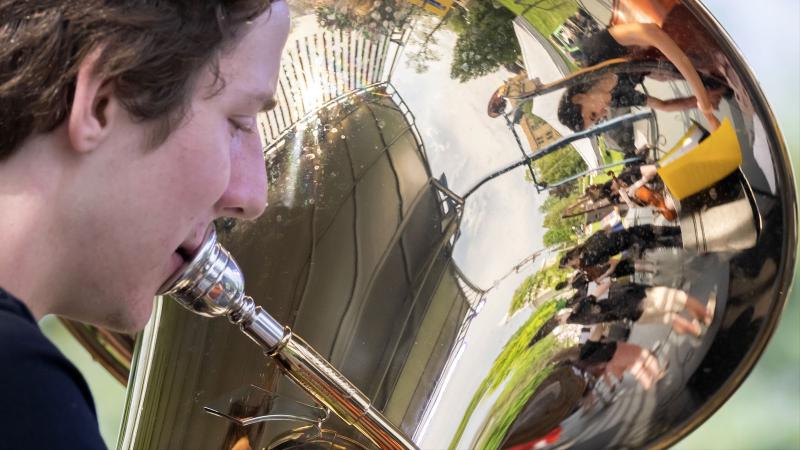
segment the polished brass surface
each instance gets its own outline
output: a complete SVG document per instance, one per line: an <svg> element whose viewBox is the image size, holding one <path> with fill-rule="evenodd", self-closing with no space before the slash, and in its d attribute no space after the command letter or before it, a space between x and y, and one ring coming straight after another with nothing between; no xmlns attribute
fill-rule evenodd
<svg viewBox="0 0 800 450"><path fill-rule="evenodd" d="M327 409L276 394L255 386L250 385L228 395L223 398L211 403L204 408L207 412L229 420L241 426L249 426L260 422L273 421L296 421L318 425L324 423L328 417L329 413Z"/></svg>
<svg viewBox="0 0 800 450"><path fill-rule="evenodd" d="M394 450L413 450L417 448L414 443L373 407L370 400L305 342L299 337L288 335L280 345L269 353L279 362L287 376L304 389L316 399L328 407L347 423L359 431L379 448Z"/></svg>
<svg viewBox="0 0 800 450"><path fill-rule="evenodd" d="M413 2L387 0L376 2L289 2L295 17L278 89L278 108L259 117L270 183L268 209L256 222L221 221L217 226L220 241L238 261L254 304L305 339L286 349L300 353L312 348L364 393L363 401L424 449L457 448L662 448L675 443L711 415L744 380L769 340L788 294L797 243L796 200L787 152L771 112L751 72L719 25L697 1L524 0ZM224 320L197 317L171 301L159 300L154 319L137 342L129 386L129 406L120 440L120 448L276 448L350 441L370 448L363 434L332 414L321 426L268 420L246 425L207 413L204 408L222 397L234 401L243 386L254 386L312 404L252 342ZM596 126L577 126L557 110L589 111L588 101L597 106ZM711 97L701 110L691 96L705 92ZM665 154L672 148L687 155L677 164Z"/></svg>
<svg viewBox="0 0 800 450"><path fill-rule="evenodd" d="M348 424L354 427L373 443L381 448L396 450L415 450L417 446L378 411L373 408L370 400L335 368L304 341L293 334L289 327L283 327L249 297L245 295L243 278L240 268L227 250L217 243L216 229L209 225L202 244L190 260L161 286L159 294L173 299L190 311L205 317L227 317L232 324L236 325L278 363L284 374L319 402L329 408ZM238 425L245 427L264 420L234 420ZM206 405L205 411L220 416L231 417ZM290 414L278 414L284 418L289 418ZM231 403L240 403L234 398ZM260 406L251 404L251 408ZM298 418L302 422L308 419Z"/></svg>

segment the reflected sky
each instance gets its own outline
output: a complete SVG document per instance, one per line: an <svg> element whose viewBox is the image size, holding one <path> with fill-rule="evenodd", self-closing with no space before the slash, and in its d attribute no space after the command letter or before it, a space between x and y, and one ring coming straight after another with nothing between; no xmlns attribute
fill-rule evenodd
<svg viewBox="0 0 800 450"><path fill-rule="evenodd" d="M418 75L401 57L393 77L393 84L414 114L427 151L432 172L435 177L445 173L451 189L461 195L486 174L520 159L520 152L513 137L502 120L489 118L485 112L488 98L495 89L513 74L503 69L490 75L464 83L450 78L450 68L456 35L443 29L438 35L441 59L431 65L427 72ZM525 169L521 167L486 184L468 198L464 210L460 237L454 252L455 261L469 279L483 289L489 289L517 263L542 247L542 215L537 209L547 194L538 194L532 184L524 180ZM466 348L457 365L439 404L438 411L464 411L477 387L483 380L496 357L509 339L529 317L532 311L529 307L511 318L507 317L514 291L526 277L542 266L537 260L518 273L512 274L488 293L483 310L473 321L466 337ZM459 421L444 414L436 414L430 421L426 433L418 444L423 448L444 448L448 446ZM464 435L467 440L476 432L493 402L484 400L475 411ZM404 54L415 51L410 45ZM488 400L499 394L500 388Z"/></svg>

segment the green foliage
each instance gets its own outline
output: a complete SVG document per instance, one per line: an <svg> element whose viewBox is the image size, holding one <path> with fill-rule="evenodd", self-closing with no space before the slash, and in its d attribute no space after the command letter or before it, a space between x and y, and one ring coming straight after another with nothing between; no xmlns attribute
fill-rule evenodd
<svg viewBox="0 0 800 450"><path fill-rule="evenodd" d="M544 245L548 246L552 246L557 245L563 243L570 243L576 241L576 233L571 229L564 227L559 227L557 228L549 229L544 233L543 237L543 241Z"/></svg>
<svg viewBox="0 0 800 450"><path fill-rule="evenodd" d="M467 13L462 8L454 6L449 13L449 18L446 24L446 28L455 33L460 34L464 32L468 26L466 20Z"/></svg>
<svg viewBox="0 0 800 450"><path fill-rule="evenodd" d="M491 73L503 65L513 63L521 53L511 22L516 16L505 8L495 8L490 0L477 0L470 5L463 32L458 37L454 50L454 56L451 68L451 78L464 82Z"/></svg>
<svg viewBox="0 0 800 450"><path fill-rule="evenodd" d="M568 279L571 273L571 269L562 269L557 264L553 264L538 271L534 274L525 278L518 288L515 290L509 312L510 316L527 305L529 299L535 299L541 295L545 290L554 288L559 283Z"/></svg>
<svg viewBox="0 0 800 450"><path fill-rule="evenodd" d="M574 181L562 184L554 188L550 188L548 191L549 196L560 198L566 198L570 196L577 188L579 180L574 180Z"/></svg>
<svg viewBox="0 0 800 450"><path fill-rule="evenodd" d="M450 450L455 449L459 442L473 412L483 398L494 391L511 375L510 385L519 384L521 376L535 373L545 369L546 364L557 349L553 342L547 339L543 339L531 348L527 346L544 323L554 316L560 305L559 300L553 300L542 305L528 320L509 340L495 360L486 377L475 392L469 405L450 444ZM506 394L508 387L502 393ZM500 395L505 400L507 396Z"/></svg>
<svg viewBox="0 0 800 450"><path fill-rule="evenodd" d="M319 25L332 30L340 30L360 32L366 39L374 39L381 35L390 35L393 30L406 26L411 20L414 14L419 13L419 9L402 0L383 0L377 3L364 14L354 8L325 5L317 7L315 11Z"/></svg>
<svg viewBox="0 0 800 450"><path fill-rule="evenodd" d="M567 218L562 218L562 214L565 209L576 201L580 196L579 184L577 182L575 187L571 193L566 197L549 196L540 207L540 211L545 214L543 225L547 230L543 236L543 243L547 246L552 246L564 243L573 243L577 241L577 236L574 230L575 227L580 227L583 221L583 216L578 216Z"/></svg>
<svg viewBox="0 0 800 450"><path fill-rule="evenodd" d="M592 184L601 184L611 180L611 179L610 175L609 177L606 172L602 172L604 173L599 173L595 176L592 179ZM618 168L615 172L616 173L620 172Z"/></svg>
<svg viewBox="0 0 800 450"><path fill-rule="evenodd" d="M415 49L412 51L408 51L407 58L407 64L414 69L416 73L423 73L427 71L431 62L439 61L439 55L435 48L438 46L438 39L436 35L440 28L446 25L450 18L459 14L454 14L451 9L445 16L434 21L423 18L419 19L406 47Z"/></svg>
<svg viewBox="0 0 800 450"><path fill-rule="evenodd" d="M486 450L493 450L499 448L507 432L519 414L541 383L552 373L555 366L549 363L552 357L566 345L561 343L552 335L548 335L520 356L518 364L526 369L516 371L511 377L491 409L483 429L478 438L476 447Z"/></svg>
<svg viewBox="0 0 800 450"><path fill-rule="evenodd" d="M565 281L570 277L572 270L561 268L557 264L553 264L544 268L538 272L535 277L535 284L538 289L553 288L559 283Z"/></svg>
<svg viewBox="0 0 800 450"><path fill-rule="evenodd" d="M580 196L578 192L573 192L569 197L563 198L549 196L540 207L540 212L545 214L543 225L549 228L561 224L566 220L561 218L561 212L567 207L576 201L576 199Z"/></svg>
<svg viewBox="0 0 800 450"><path fill-rule="evenodd" d="M549 184L554 184L564 179L587 170L588 167L583 159L573 146L569 145L565 147L532 162L532 165L539 181L543 181Z"/></svg>
<svg viewBox="0 0 800 450"><path fill-rule="evenodd" d="M538 182L543 182L549 185L558 183L569 177L579 174L587 170L588 166L575 148L571 145L567 145L552 153L538 158L534 155L535 160L531 162L531 167L536 175ZM531 113L531 103L528 102L523 105L523 110L527 124L532 130L548 125L545 120ZM532 182L532 180L527 170L525 176L526 180ZM572 183L571 189L574 189L576 183ZM570 185L564 188L569 191Z"/></svg>
<svg viewBox="0 0 800 450"><path fill-rule="evenodd" d="M532 275L525 278L515 291L512 298L512 301L509 312L509 317L525 306L528 302L529 295L535 288L534 284L535 280L534 279L535 275Z"/></svg>
<svg viewBox="0 0 800 450"><path fill-rule="evenodd" d="M498 2L516 15L524 13L523 16L541 35L545 37L549 36L571 16L577 12L578 8L578 3L574 0L524 0L518 2L514 0L498 0Z"/></svg>

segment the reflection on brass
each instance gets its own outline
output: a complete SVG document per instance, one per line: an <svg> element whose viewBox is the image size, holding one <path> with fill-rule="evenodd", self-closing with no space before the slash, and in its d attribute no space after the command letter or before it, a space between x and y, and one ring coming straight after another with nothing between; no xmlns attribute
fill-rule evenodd
<svg viewBox="0 0 800 450"><path fill-rule="evenodd" d="M208 405L204 406L204 410L209 413L229 420L241 427L247 427L261 422L276 421L296 421L317 424L327 421L329 410L310 405L269 392L256 386L250 385L237 390Z"/></svg>
<svg viewBox="0 0 800 450"><path fill-rule="evenodd" d="M333 410L337 415L360 431L375 444L385 449L415 449L414 444L373 407L370 400L302 339L294 335L289 327L283 327L249 297L245 296L242 273L230 254L217 242L214 226L208 228L204 241L191 261L162 286L159 293L171 297L193 312L208 317L226 317L277 361L287 376L320 402Z"/></svg>
<svg viewBox="0 0 800 450"><path fill-rule="evenodd" d="M80 344L92 355L93 359L102 365L116 380L124 385L127 383L129 375L135 337L96 327L82 323L60 318L65 327Z"/></svg>
<svg viewBox="0 0 800 450"><path fill-rule="evenodd" d="M250 446L249 439L245 436L243 436L235 442L233 446L232 445L231 450L252 450L252 447Z"/></svg>
<svg viewBox="0 0 800 450"><path fill-rule="evenodd" d="M348 440L369 449L382 429L407 438L404 445L427 449L660 448L670 446L709 417L734 391L757 361L778 321L792 277L797 240L796 199L786 149L769 108L750 71L722 29L698 2L686 0L472 0L431 4L398 0L289 2L295 18L276 92L277 108L259 115L269 183L269 206L256 222L227 220L217 225L220 243L234 255L242 270L210 298L182 297L186 306L210 316L227 315L278 357L273 362L225 321L203 319L170 301L160 301L132 356L128 406L119 448L229 448L245 437L252 448L290 448L306 437L323 449ZM320 425L297 420L240 421L210 415L203 409L222 397L237 405L239 386L250 386L311 405L286 375L317 395L335 412ZM266 395L262 405L249 404L233 418L306 416ZM87 334L98 354L124 355L127 347L113 335ZM124 357L112 366L119 375L125 371ZM251 299L239 298L245 277Z"/></svg>
<svg viewBox="0 0 800 450"><path fill-rule="evenodd" d="M278 437L271 442L264 448L270 450L298 450L302 449L307 450L313 449L347 450L364 450L367 448L357 442L340 435L335 430L325 429L321 429L311 426L308 426L290 430Z"/></svg>

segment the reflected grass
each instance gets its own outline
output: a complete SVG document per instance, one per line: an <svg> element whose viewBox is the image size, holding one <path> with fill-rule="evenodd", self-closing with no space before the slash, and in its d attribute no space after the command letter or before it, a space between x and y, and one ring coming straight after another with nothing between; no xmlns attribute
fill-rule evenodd
<svg viewBox="0 0 800 450"><path fill-rule="evenodd" d="M578 3L573 0L529 0L517 3L513 0L498 0L499 3L517 15L521 15L543 36L548 37L571 16L578 11Z"/></svg>
<svg viewBox="0 0 800 450"><path fill-rule="evenodd" d="M530 304L536 305L537 301L541 301L541 297L552 291L557 284L568 279L572 273L572 269L562 269L556 264L552 264L525 278L518 288L514 292L508 315L512 316L522 309Z"/></svg>
<svg viewBox="0 0 800 450"><path fill-rule="evenodd" d="M492 408L477 440L477 448L493 450L499 448L503 442L509 429L530 398L542 382L548 377L555 367L550 361L560 351L566 348L567 344L558 340L554 335L548 335L525 352L519 356L516 367L523 370L514 371Z"/></svg>
<svg viewBox="0 0 800 450"><path fill-rule="evenodd" d="M536 29L544 38L549 40L552 33L570 17L578 11L578 3L573 0L524 0L518 3L514 0L498 0L498 3L515 14L522 17ZM560 58L572 72L579 69L572 60L559 51Z"/></svg>
<svg viewBox="0 0 800 450"><path fill-rule="evenodd" d="M482 426L487 433L487 442L496 442L499 436L498 446L516 415L536 388L552 369L548 364L552 356L561 348L553 336L548 336L529 348L529 344L538 331L564 304L563 300L557 299L544 303L509 340L495 360L486 377L477 388L451 441L449 448L454 450L459 443L474 411L485 397L491 394L507 380L508 382L493 406L489 417L492 423Z"/></svg>

